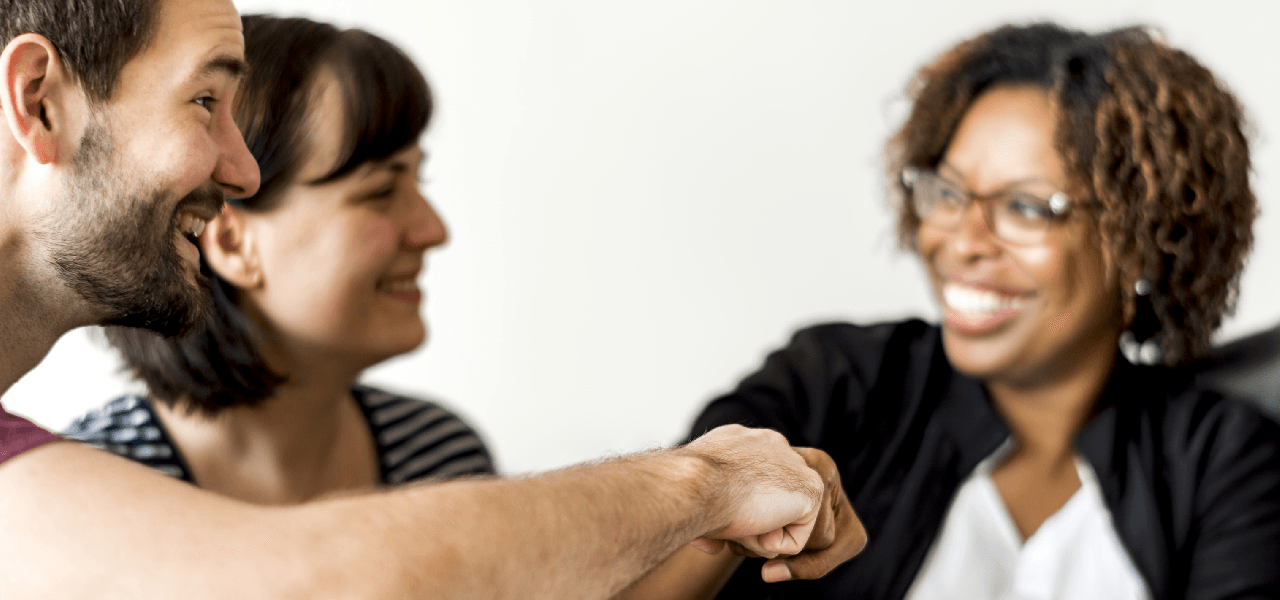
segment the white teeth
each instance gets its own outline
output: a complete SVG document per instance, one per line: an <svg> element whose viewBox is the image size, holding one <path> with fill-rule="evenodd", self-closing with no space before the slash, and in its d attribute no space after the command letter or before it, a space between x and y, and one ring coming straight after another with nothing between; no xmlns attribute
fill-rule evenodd
<svg viewBox="0 0 1280 600"><path fill-rule="evenodd" d="M1001 311L1019 308L1026 304L1026 300L1021 297L1007 295L956 284L945 284L942 293L945 304L955 311L979 315L988 315Z"/></svg>
<svg viewBox="0 0 1280 600"><path fill-rule="evenodd" d="M184 212L180 214L179 231L185 234L190 234L196 237L200 236L207 223L206 220L188 212Z"/></svg>
<svg viewBox="0 0 1280 600"><path fill-rule="evenodd" d="M377 288L381 291L391 293L401 293L418 291L416 280L412 279L400 279L387 282L381 282Z"/></svg>

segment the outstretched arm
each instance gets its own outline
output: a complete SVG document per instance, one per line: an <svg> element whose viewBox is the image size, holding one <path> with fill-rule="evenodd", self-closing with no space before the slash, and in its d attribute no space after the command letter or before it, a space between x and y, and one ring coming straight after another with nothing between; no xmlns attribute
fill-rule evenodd
<svg viewBox="0 0 1280 600"><path fill-rule="evenodd" d="M513 480L474 480L416 486L391 492L345 497L291 507L265 507L236 502L186 485L114 456L73 443L53 443L5 463L0 470L0 572L6 598L88 597L181 598L602 598L614 594L677 549L702 536L732 539L766 555L798 552L816 521L822 487L820 479L777 433L726 426L676 450L648 453Z"/></svg>

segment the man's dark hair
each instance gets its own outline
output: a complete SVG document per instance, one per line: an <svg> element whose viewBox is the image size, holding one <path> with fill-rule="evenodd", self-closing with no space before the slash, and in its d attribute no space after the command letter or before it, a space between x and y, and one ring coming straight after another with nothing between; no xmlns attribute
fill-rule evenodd
<svg viewBox="0 0 1280 600"><path fill-rule="evenodd" d="M91 100L108 101L114 92L124 65L136 56L152 42L160 19L160 0L0 0L0 48L21 34L32 33L44 36L56 47L62 62L71 75L85 90Z"/></svg>
<svg viewBox="0 0 1280 600"><path fill-rule="evenodd" d="M288 186L295 184L310 149L308 129L321 125L310 119L318 76L329 72L341 90L345 118L338 157L325 176L302 183L315 184L341 179L366 161L384 159L416 142L428 123L434 106L426 81L408 57L392 43L359 29L343 30L307 19L248 15L242 16L249 70L237 94L234 113L248 147L260 166L261 184L255 196L227 201L234 207L255 213L274 210ZM121 352L129 372L145 383L155 400L211 416L228 407L257 405L288 378L270 368L260 348L271 336L242 309L238 289L216 274L202 257L201 268L211 281L214 309L192 336L169 340L142 330L109 327L106 338Z"/></svg>

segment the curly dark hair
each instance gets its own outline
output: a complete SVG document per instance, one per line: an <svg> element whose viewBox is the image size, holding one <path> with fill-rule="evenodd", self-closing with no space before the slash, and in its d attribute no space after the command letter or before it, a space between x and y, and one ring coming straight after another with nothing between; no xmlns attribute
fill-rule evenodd
<svg viewBox="0 0 1280 600"><path fill-rule="evenodd" d="M914 105L906 122L885 147L891 197L898 214L898 237L901 247L915 252L920 219L899 176L905 166L937 167L957 127L973 101L995 85L1034 85L1051 94L1058 113L1054 142L1068 172L1067 195L1098 206L1096 232L1110 252L1124 290L1125 321L1131 323L1138 308L1132 286L1139 278L1151 282L1150 302L1164 365L1177 366L1198 358L1210 348L1212 333L1235 305L1241 271L1252 243L1252 224L1258 209L1249 181L1250 157L1241 106L1220 81L1193 57L1164 43L1143 28L1131 27L1095 34L1071 30L1051 23L1001 27L958 44L918 71L907 91Z"/></svg>

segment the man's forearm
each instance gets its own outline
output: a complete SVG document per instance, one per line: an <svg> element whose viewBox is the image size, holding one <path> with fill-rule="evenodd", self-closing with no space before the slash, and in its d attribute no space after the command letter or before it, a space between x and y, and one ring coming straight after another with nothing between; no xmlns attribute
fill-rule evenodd
<svg viewBox="0 0 1280 600"><path fill-rule="evenodd" d="M321 528L331 518L335 527L354 518L366 521L374 548L380 541L384 549L368 554L372 568L381 560L398 561L408 597L559 598L604 598L618 592L686 543L727 523L717 521L716 470L701 459L669 451L638 455L520 479L466 481L420 486L382 497L340 499L305 509ZM378 511L368 511L371 499L379 505Z"/></svg>
<svg viewBox="0 0 1280 600"><path fill-rule="evenodd" d="M458 481L334 499L292 507L256 507L204 492L108 454L71 443L55 443L0 466L0 580L6 581L5 598L98 597L161 598L441 598L604 598L618 591L681 545L722 528L761 533L803 517L821 495L820 481L784 443L767 460L750 454L761 440L731 436L724 456L745 455L736 469L687 449L650 453L520 479ZM781 475L797 478L805 493L788 493L775 485ZM763 490L745 475L759 472ZM799 469L781 463L799 460Z"/></svg>
<svg viewBox="0 0 1280 600"><path fill-rule="evenodd" d="M399 561L408 577L394 594L412 597L541 598L603 598L613 596L698 536L718 535L758 544L754 536L816 516L823 493L820 479L777 432L732 427L719 429L681 449L635 455L519 479L457 482L416 487L380 498L388 505L377 513L388 519L377 526L386 557L372 559ZM315 507L324 518L359 518L366 500L354 498ZM800 545L786 552L799 552L808 538L808 529L798 533Z"/></svg>

